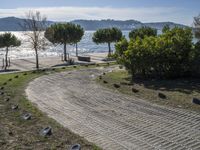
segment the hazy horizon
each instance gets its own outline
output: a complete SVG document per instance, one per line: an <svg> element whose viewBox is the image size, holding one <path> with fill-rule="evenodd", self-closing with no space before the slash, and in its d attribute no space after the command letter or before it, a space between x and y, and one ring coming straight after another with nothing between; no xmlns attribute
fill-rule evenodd
<svg viewBox="0 0 200 150"><path fill-rule="evenodd" d="M149 22L173 22L177 23L191 26L193 22L193 17L197 16L200 12L198 6L200 6L200 1L193 0L189 1L185 0L167 0L169 1L155 0L150 1L148 0L108 0L110 1L102 0L101 1L95 0L60 0L47 0L43 1L39 0L6 0L0 7L0 18L8 17L12 16L22 18L28 10L38 11L47 16L48 20L55 21L68 21L80 19L87 20L99 20L103 19L126 20L136 20L140 21L144 23Z"/></svg>
<svg viewBox="0 0 200 150"><path fill-rule="evenodd" d="M75 19L67 21L63 20L57 21L49 20L48 18L48 21L59 22L68 22L77 20L81 20L94 21L102 21L106 20L121 21L131 21L129 20L133 21L132 20L141 22L142 23L162 23L164 22L160 21L155 22L157 21L147 22L143 22L139 20L131 19L125 19L127 20L120 19L122 20L118 19L114 19L110 18L106 19L84 19L78 18L76 19L75 17ZM10 16L5 17L7 16L3 17L0 17L0 19L6 18L10 18L15 17L15 18L24 19L24 17L20 17ZM166 22L170 22L179 24L180 23L169 21L163 21Z"/></svg>

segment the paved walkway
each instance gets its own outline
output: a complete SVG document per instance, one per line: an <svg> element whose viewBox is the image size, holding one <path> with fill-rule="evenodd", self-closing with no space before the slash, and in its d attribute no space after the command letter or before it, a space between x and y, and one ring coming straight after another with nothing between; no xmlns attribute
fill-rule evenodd
<svg viewBox="0 0 200 150"><path fill-rule="evenodd" d="M27 58L25 59L17 59L11 60L11 65L8 69L12 71L24 71L35 70L35 58ZM66 63L60 59L62 58L58 56L53 56L55 57L40 57L39 60L40 68L48 68L58 66L65 65ZM105 57L106 59L107 53L91 53L86 55L91 57L91 63L101 63L105 62L103 60ZM87 63L85 62L81 62L76 59L78 58L74 56L70 56L70 58L74 59L76 63ZM2 68L3 65L3 62L4 61L0 60L0 73ZM2 72L4 71L3 69Z"/></svg>
<svg viewBox="0 0 200 150"><path fill-rule="evenodd" d="M179 109L167 108L155 105L142 100L135 99L113 91L96 84L95 77L105 71L102 67L102 69L89 69L77 71L58 73L46 76L43 76L35 80L27 87L26 92L29 100L38 105L39 109L46 113L61 124L76 133L97 144L106 150L148 150L152 149L181 150L191 149L196 150L200 150L200 115L194 112L190 112Z"/></svg>

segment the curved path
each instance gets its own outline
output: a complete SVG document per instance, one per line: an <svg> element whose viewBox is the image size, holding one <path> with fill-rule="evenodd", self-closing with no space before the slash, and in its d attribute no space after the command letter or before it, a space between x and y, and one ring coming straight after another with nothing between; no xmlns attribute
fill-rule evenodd
<svg viewBox="0 0 200 150"><path fill-rule="evenodd" d="M183 110L163 107L151 104L142 100L137 100L119 93L105 88L95 83L95 76L100 74L106 69L86 69L83 70L59 73L40 77L29 84L26 90L27 95L29 100L38 105L39 109L48 114L52 118L56 120L61 124L76 133L95 143L106 150L132 150L165 149L184 150L189 149L200 150L200 115L193 112L188 112Z"/></svg>

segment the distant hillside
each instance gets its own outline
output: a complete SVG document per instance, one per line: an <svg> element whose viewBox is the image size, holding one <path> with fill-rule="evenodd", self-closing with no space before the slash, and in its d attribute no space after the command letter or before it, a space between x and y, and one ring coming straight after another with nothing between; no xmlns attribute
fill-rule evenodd
<svg viewBox="0 0 200 150"><path fill-rule="evenodd" d="M13 17L9 17L5 18L0 18L0 31L18 31L22 30L20 26L18 25L22 23L23 23L23 19L21 19Z"/></svg>
<svg viewBox="0 0 200 150"><path fill-rule="evenodd" d="M147 26L160 30L166 25L168 25L172 28L176 27L174 26L183 27L187 27L184 25L178 24L171 22L166 22L144 23L134 20L121 21L115 20L75 20L71 22L74 23L81 25L85 30L96 30L101 28L114 27L120 28L122 30L131 30L137 28L144 27L142 26Z"/></svg>
<svg viewBox="0 0 200 150"><path fill-rule="evenodd" d="M24 23L24 19L22 19L14 17L7 17L5 18L0 18L0 31L23 31L22 27L19 25L22 25ZM48 20L48 24L51 24L55 22L49 21Z"/></svg>
<svg viewBox="0 0 200 150"><path fill-rule="evenodd" d="M184 25L171 22L156 22L154 23L144 23L145 26L150 26L148 27L159 29L157 30L162 30L165 25L169 25L171 29L172 28L173 28L177 26L178 27L188 27Z"/></svg>
<svg viewBox="0 0 200 150"><path fill-rule="evenodd" d="M138 28L142 26L143 24L141 22L134 20L121 21L117 20L75 20L71 22L77 24L78 24L82 26L85 30L96 30L102 28L115 27L119 28L123 30L129 30L134 28Z"/></svg>
<svg viewBox="0 0 200 150"><path fill-rule="evenodd" d="M122 21L118 20L112 20L108 19L110 20L75 20L70 22L81 25L85 30L96 30L101 28L116 27L121 29L122 30L130 30L144 26L148 26L160 30L164 27L163 26L167 24L172 28L176 26L181 27L186 27L186 26L179 24L178 24L171 22L163 22L147 23L143 23L139 21L133 20ZM9 17L5 18L0 18L0 31L21 31L23 30L20 26L19 24L22 24L24 21L24 19L22 19L14 17ZM52 24L56 22L48 21L48 24Z"/></svg>

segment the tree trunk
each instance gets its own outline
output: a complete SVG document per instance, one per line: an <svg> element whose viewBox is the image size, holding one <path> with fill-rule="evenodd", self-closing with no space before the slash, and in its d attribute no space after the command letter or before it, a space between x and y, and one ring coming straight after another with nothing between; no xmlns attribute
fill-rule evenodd
<svg viewBox="0 0 200 150"><path fill-rule="evenodd" d="M36 57L36 69L39 69L39 64L38 51L39 50L35 49Z"/></svg>
<svg viewBox="0 0 200 150"><path fill-rule="evenodd" d="M5 62L5 70L7 70L8 64L8 47L6 47Z"/></svg>
<svg viewBox="0 0 200 150"><path fill-rule="evenodd" d="M64 61L67 61L67 53L66 42L64 45Z"/></svg>
<svg viewBox="0 0 200 150"><path fill-rule="evenodd" d="M108 46L109 49L108 56L112 55L111 54L111 45L109 41Z"/></svg>
<svg viewBox="0 0 200 150"><path fill-rule="evenodd" d="M78 46L76 42L76 56L78 56Z"/></svg>

